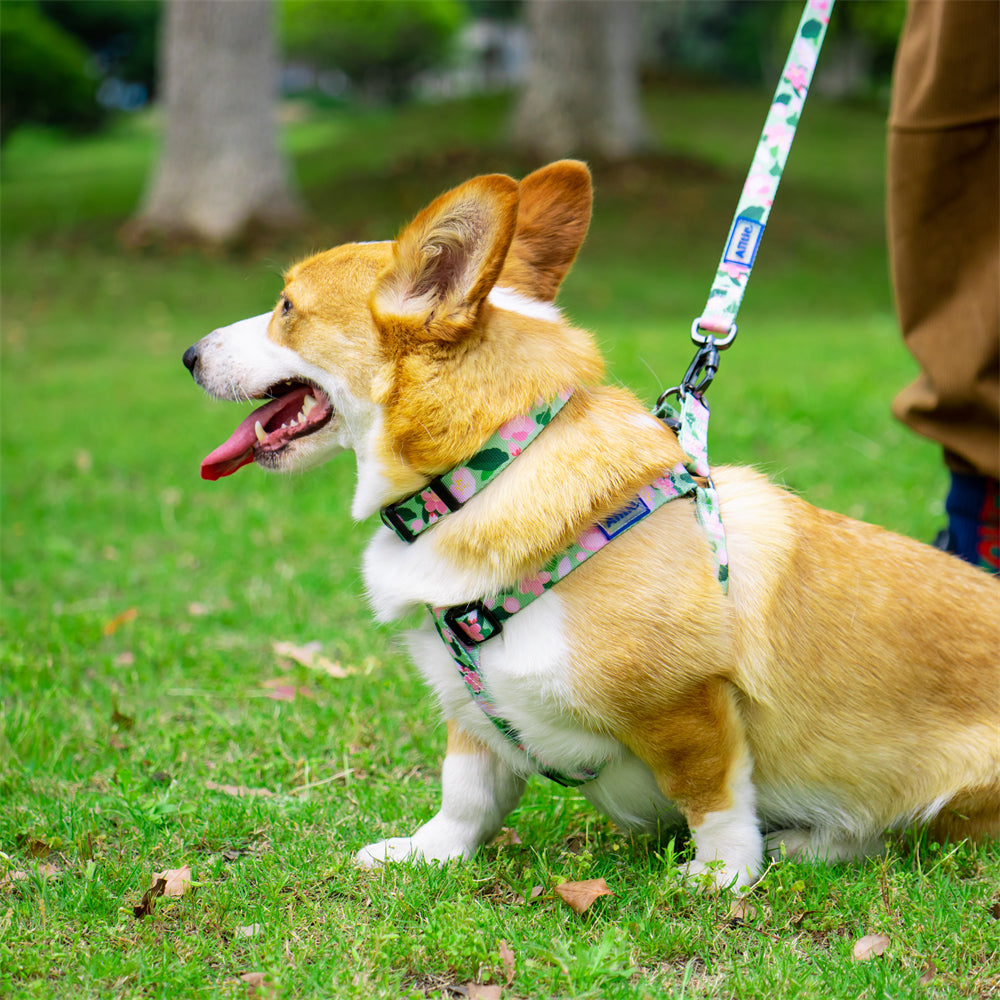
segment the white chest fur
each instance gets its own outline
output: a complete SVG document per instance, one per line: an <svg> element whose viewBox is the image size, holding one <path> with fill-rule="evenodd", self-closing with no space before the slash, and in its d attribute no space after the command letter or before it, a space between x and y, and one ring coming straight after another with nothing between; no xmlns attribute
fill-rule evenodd
<svg viewBox="0 0 1000 1000"><path fill-rule="evenodd" d="M482 680L498 715L511 724L532 754L549 767L568 773L588 766L600 771L599 777L580 788L590 802L625 829L653 830L679 823L678 815L657 787L650 769L610 736L587 726L581 715L572 684L572 643L566 633L559 594L550 591L506 621L502 634L479 647ZM377 615L385 621L420 603L440 605L464 602L477 597L476 580L466 579L434 556L426 538L408 546L387 530L379 530L366 554L364 565L366 584ZM525 775L535 772L535 762L506 737L473 700L453 658L428 617L423 625L406 636L410 654L436 695L444 717L456 720L466 731L491 748L512 770Z"/></svg>

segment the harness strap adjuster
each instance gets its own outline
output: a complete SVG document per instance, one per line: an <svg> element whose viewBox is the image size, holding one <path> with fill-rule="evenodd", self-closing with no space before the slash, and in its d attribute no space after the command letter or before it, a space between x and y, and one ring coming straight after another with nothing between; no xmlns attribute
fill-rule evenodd
<svg viewBox="0 0 1000 1000"><path fill-rule="evenodd" d="M428 483L428 485L422 493L429 489L432 492L443 502L450 512L454 512L460 509L464 502L456 497L444 483L441 476L437 476Z"/></svg>
<svg viewBox="0 0 1000 1000"><path fill-rule="evenodd" d="M394 505L390 505L380 509L380 517L383 524L390 529L403 541L407 543L411 543L415 541L416 535L411 531L405 522L398 508Z"/></svg>
<svg viewBox="0 0 1000 1000"><path fill-rule="evenodd" d="M471 648L484 642L501 633L503 629L502 621L480 600L468 604L452 606L444 613L444 622L451 630L454 636L465 646Z"/></svg>

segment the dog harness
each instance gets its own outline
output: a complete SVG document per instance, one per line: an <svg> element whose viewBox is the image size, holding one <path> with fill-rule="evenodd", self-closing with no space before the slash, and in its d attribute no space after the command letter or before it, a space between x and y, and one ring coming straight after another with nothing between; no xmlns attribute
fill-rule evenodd
<svg viewBox="0 0 1000 1000"><path fill-rule="evenodd" d="M480 646L503 632L503 623L539 597L603 547L664 504L679 497L692 497L715 557L720 585L726 590L728 575L725 535L707 465L708 408L699 394L682 386L675 390L682 404L679 413L661 397L656 412L676 433L689 458L644 488L621 510L584 531L570 546L550 558L546 564L511 587L467 604L445 607L428 607L433 623L454 660L471 697L499 731L532 761L539 774L565 786L576 786L596 778L598 770L587 768L569 772L559 771L529 751L516 727L498 713L482 678ZM500 472L536 438L571 396L565 391L550 403L540 403L530 413L507 422L466 463L432 480L427 487L381 510L382 522L409 544L423 531L461 506ZM694 477L707 479L707 485L700 484Z"/></svg>
<svg viewBox="0 0 1000 1000"><path fill-rule="evenodd" d="M502 632L504 622L555 584L594 553L663 504L679 497L693 497L697 516L713 551L720 585L727 592L728 568L725 533L707 459L708 407L703 398L719 367L719 351L731 345L737 334L736 317L790 149L829 22L833 0L807 0L795 37L775 92L705 309L692 325L691 336L699 348L680 385L662 394L653 412L675 432L688 459L645 488L617 514L587 529L578 539L532 575L496 595L449 608L429 608L433 622L456 663L472 698L502 734L530 758L538 772L561 784L572 786L594 779L597 770L559 772L531 754L514 726L499 715L485 688L480 667L480 646ZM465 464L431 481L426 488L382 510L382 521L406 542L413 542L420 533L460 506L507 466L539 434L570 397L566 391L550 404L541 403L528 414L508 422Z"/></svg>

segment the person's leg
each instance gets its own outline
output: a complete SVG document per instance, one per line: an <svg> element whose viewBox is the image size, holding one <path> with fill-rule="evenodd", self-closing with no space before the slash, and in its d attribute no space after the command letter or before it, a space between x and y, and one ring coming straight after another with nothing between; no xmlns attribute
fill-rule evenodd
<svg viewBox="0 0 1000 1000"><path fill-rule="evenodd" d="M1000 4L978 0L920 0L911 3L897 54L889 128L888 219L889 246L898 315L906 345L921 366L921 376L895 399L894 413L916 431L941 444L953 480L947 503L950 548L967 560L998 571L997 481L1000 471L1000 120Z"/></svg>

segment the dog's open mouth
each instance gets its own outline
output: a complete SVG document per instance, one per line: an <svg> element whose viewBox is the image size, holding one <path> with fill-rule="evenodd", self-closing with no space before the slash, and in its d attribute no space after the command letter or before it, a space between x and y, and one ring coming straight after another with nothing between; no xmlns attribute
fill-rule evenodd
<svg viewBox="0 0 1000 1000"><path fill-rule="evenodd" d="M215 480L230 475L262 453L274 453L285 447L290 441L313 433L329 423L334 411L328 396L312 383L290 382L271 387L268 391L269 401L250 414L237 428L228 440L217 448L201 462L201 475L204 480Z"/></svg>

